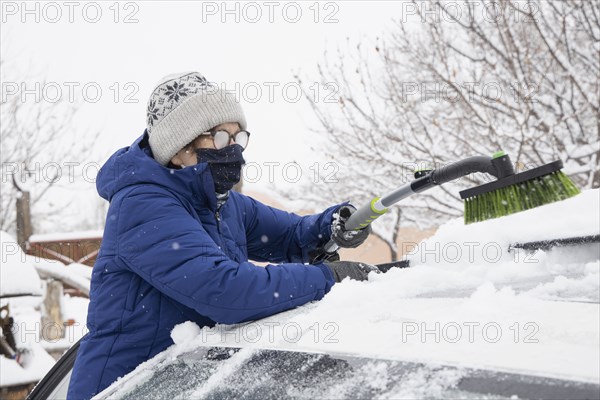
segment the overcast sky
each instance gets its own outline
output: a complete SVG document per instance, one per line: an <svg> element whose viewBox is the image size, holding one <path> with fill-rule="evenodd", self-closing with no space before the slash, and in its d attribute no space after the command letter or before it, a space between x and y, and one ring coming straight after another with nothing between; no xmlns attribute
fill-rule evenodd
<svg viewBox="0 0 600 400"><path fill-rule="evenodd" d="M2 81L25 82L26 88L35 90L35 82L47 81L62 89L62 97L68 98L71 85L75 99L83 103L73 134L82 135L93 129L101 131L102 142L96 151L101 162L116 149L129 144L144 131L146 102L153 87L162 76L176 72L195 70L240 95L252 137L245 155L247 160L259 163L269 161L310 163L314 158L305 135L308 125L315 122L305 99L295 102L297 90L292 73L297 72L316 79L316 65L323 60L325 51L345 46L346 41L371 40L391 25L391 18L402 13L401 2L352 1L344 2L210 2L176 1L91 2L27 2L25 10L22 2L3 1L2 8L1 48L5 66L2 71ZM247 184L249 190L269 185L266 175L259 182ZM320 97L329 94L330 87L317 86ZM35 101L34 96L28 94L27 101Z"/></svg>

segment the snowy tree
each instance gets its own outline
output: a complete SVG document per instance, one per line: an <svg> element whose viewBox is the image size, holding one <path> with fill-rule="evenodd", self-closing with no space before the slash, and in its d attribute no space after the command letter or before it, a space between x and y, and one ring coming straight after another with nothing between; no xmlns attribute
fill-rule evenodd
<svg viewBox="0 0 600 400"><path fill-rule="evenodd" d="M3 72L0 110L1 162L2 189L0 195L0 230L14 233L16 229L16 201L25 193L29 194L33 225L42 220L53 220L59 230L66 215L74 215L69 197L64 197L58 202L49 201L48 191L60 186L67 194L69 189L74 190L73 183L82 179L75 175L75 168L85 162L93 161L91 154L99 133L95 132L83 135L73 130L73 120L80 106L63 98L55 102L47 101L42 98L33 101L33 94L24 99L21 94L23 78L15 79L14 71L7 67L5 60L1 62ZM7 75L6 70L13 73L13 77ZM38 87L44 87L43 81Z"/></svg>
<svg viewBox="0 0 600 400"><path fill-rule="evenodd" d="M413 170L444 165L472 155L490 155L502 149L510 155L518 170L528 169L559 159L563 160L566 172L580 188L598 187L600 183L600 113L599 109L600 43L600 3L585 1L564 2L489 0L478 2L454 2L430 0L408 3L392 31L373 41L364 41L354 47L349 40L346 50L338 49L334 57L328 54L318 67L320 84L335 84L339 90L339 103L316 102L308 85L304 85L306 96L318 120L314 151L339 165L336 182L313 183L293 194L320 204L331 202L333 196L365 201L411 180ZM458 191L494 179L481 174L474 174L402 201L402 221L423 226L437 225L449 218L461 216L463 212ZM389 245L399 225L388 221L380 234ZM305 77L296 76L302 84Z"/></svg>

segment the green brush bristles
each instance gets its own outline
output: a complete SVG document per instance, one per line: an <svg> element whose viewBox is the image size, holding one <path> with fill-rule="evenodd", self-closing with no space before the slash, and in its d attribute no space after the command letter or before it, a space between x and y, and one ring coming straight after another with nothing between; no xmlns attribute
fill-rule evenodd
<svg viewBox="0 0 600 400"><path fill-rule="evenodd" d="M572 197L581 192L566 175L560 171L555 172L517 184L511 185L465 199L465 212L464 216L465 224L491 219L515 213Z"/></svg>

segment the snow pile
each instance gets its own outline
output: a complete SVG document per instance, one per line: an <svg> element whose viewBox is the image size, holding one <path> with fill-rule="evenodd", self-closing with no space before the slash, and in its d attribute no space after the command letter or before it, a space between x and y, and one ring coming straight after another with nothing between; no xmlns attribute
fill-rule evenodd
<svg viewBox="0 0 600 400"><path fill-rule="evenodd" d="M195 338L200 334L200 329L198 325L190 321L175 326L171 333L171 337L173 341L176 345L181 345L189 342Z"/></svg>
<svg viewBox="0 0 600 400"><path fill-rule="evenodd" d="M41 335L42 331L40 307L43 299L41 296L19 296L1 299L0 306L8 305L12 317L14 321L12 331L15 340L17 344L18 356L18 361L0 356L1 367L0 382L0 387L22 384L26 384L38 381L46 374L55 363L55 359L48 354L42 345L43 341Z"/></svg>
<svg viewBox="0 0 600 400"><path fill-rule="evenodd" d="M600 233L600 197L598 189L584 191L578 195L569 199L549 204L526 211L468 225L464 225L461 219L451 221L441 227L435 235L436 240L448 242L464 239L470 241L477 240L482 241L490 239L500 244L504 244L579 236L592 235Z"/></svg>
<svg viewBox="0 0 600 400"><path fill-rule="evenodd" d="M0 231L1 260L0 265L0 306L8 305L10 314L14 318L13 335L20 351L19 362L0 356L0 387L31 383L41 379L56 361L40 346L40 328L41 318L40 307L42 300L43 286L30 257L23 252L15 239L6 232Z"/></svg>
<svg viewBox="0 0 600 400"><path fill-rule="evenodd" d="M369 282L346 281L336 285L322 301L262 320L241 325L206 328L190 347L206 344L280 348L345 353L414 361L427 361L573 379L598 383L600 379L600 306L600 246L596 243L582 246L557 248L544 252L507 251L512 243L600 234L599 190L591 190L573 198L509 216L466 226L458 219L441 227L433 237L417 245L408 257L413 267L406 269L394 269L385 274L371 274Z"/></svg>
<svg viewBox="0 0 600 400"><path fill-rule="evenodd" d="M33 342L28 347L24 353L20 355L20 364L15 360L0 356L0 387L4 387L31 383L39 381L52 367L55 363L54 358L49 355L40 344Z"/></svg>
<svg viewBox="0 0 600 400"><path fill-rule="evenodd" d="M66 267L60 262L27 255L21 250L15 239L5 232L0 232L2 252L0 270L0 306L8 305L10 314L14 321L12 331L17 347L17 360L0 356L0 387L32 383L41 379L55 363L55 359L45 350L55 349L63 350L68 348L86 333L85 322L89 300L84 298L62 297L61 308L64 320L74 319L75 323L68 327L64 338L49 343L41 338L44 330L59 329L53 324L42 325L42 316L44 287L40 275L62 278L77 287L89 290L89 280L81 276L83 272L75 273L71 271L82 270L81 266Z"/></svg>
<svg viewBox="0 0 600 400"><path fill-rule="evenodd" d="M22 367L14 360L10 359L0 356L0 371L3 371L0 375L0 387L16 385L23 383L29 383L33 381L31 381L20 379L14 379L17 377L22 377L26 375L26 373Z"/></svg>
<svg viewBox="0 0 600 400"><path fill-rule="evenodd" d="M599 362L600 321L598 304L547 301L517 294L509 288L499 290L490 283L482 284L470 297L448 298L408 298L394 294L394 284L407 276L400 271L389 271L388 281L353 282L349 281L337 286L322 302L305 306L270 318L241 325L205 328L195 341L186 345L186 351L202 345L249 346L356 355L421 362L439 363L593 382L597 383L600 377Z"/></svg>
<svg viewBox="0 0 600 400"><path fill-rule="evenodd" d="M564 297L577 300L600 301L598 271L598 264L600 257L600 247L598 243L569 247L557 247L547 251L539 250L534 252L516 248L510 249L512 244L552 239L560 239L600 234L600 190L592 190L567 200L550 204L524 212L465 226L461 220L453 220L439 228L434 236L414 246L407 257L413 266L397 284L396 288L404 297L425 296L429 297L469 295L480 285L490 282L500 287L507 286L519 293L529 292L534 297L557 300Z"/></svg>
<svg viewBox="0 0 600 400"><path fill-rule="evenodd" d="M495 264L501 261L514 261L514 254L508 251L511 244L562 238L567 238L600 234L600 203L599 190L589 190L569 199L507 216L464 226L462 219L455 219L440 227L434 236L418 245L409 257L413 264L438 265L442 264L447 267L465 264Z"/></svg>
<svg viewBox="0 0 600 400"><path fill-rule="evenodd" d="M82 297L74 297L66 295L62 298L61 307L62 314L64 321L71 320L71 319L80 324L80 326L84 325L86 322L88 306L89 306L89 299Z"/></svg>
<svg viewBox="0 0 600 400"><path fill-rule="evenodd" d="M41 317L39 309L42 301L43 288L42 283L30 259L21 249L15 239L4 231L0 231L1 258L0 263L0 306L8 305L10 314L14 318L13 334L18 345L24 352L19 356L22 363L0 356L0 386L5 386L30 383L39 380L55 362L39 345L40 337L39 333Z"/></svg>
<svg viewBox="0 0 600 400"><path fill-rule="evenodd" d="M66 266L62 263L58 261L29 256L28 256L30 263L34 265L39 275L44 278L48 278L57 279L79 290L84 294L89 296L90 286L90 279L82 276L81 267L76 264L70 264L70 266ZM86 266L90 271L90 277L91 275L91 268Z"/></svg>
<svg viewBox="0 0 600 400"><path fill-rule="evenodd" d="M0 297L29 294L42 295L42 286L38 275L25 254L21 249L14 238L4 231L0 231L0 246L1 250L0 269Z"/></svg>
<svg viewBox="0 0 600 400"><path fill-rule="evenodd" d="M92 267L89 266L84 264L76 263L71 263L66 266L67 270L68 270L73 274L79 276L88 280L89 281L91 281L92 275Z"/></svg>

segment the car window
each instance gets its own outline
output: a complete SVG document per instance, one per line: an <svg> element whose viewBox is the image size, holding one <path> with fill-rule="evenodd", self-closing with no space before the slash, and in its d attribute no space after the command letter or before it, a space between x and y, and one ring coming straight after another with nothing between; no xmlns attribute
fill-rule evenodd
<svg viewBox="0 0 600 400"><path fill-rule="evenodd" d="M454 388L462 376L462 372L456 368L434 367L407 368L406 364L393 361L334 357L324 354L318 354L263 350L257 351L235 372L220 379L221 384L203 387L190 394L190 398L205 398L209 399L228 398L254 399L259 398L290 398L297 399L338 398L411 397L454 397Z"/></svg>
<svg viewBox="0 0 600 400"><path fill-rule="evenodd" d="M140 384L136 384L132 391L128 392L127 387L113 395L108 396L111 398L136 399L145 398L171 398L180 397L185 394L193 392L195 388L200 387L215 373L223 360L227 360L238 350L217 348L215 349L200 349L194 352L188 353L172 362L161 365L152 373L151 377Z"/></svg>
<svg viewBox="0 0 600 400"><path fill-rule="evenodd" d="M57 385L52 392L48 395L47 400L53 400L66 399L70 381L72 370L60 381Z"/></svg>
<svg viewBox="0 0 600 400"><path fill-rule="evenodd" d="M316 398L451 398L478 399L543 398L600 398L600 385L594 384L485 370L480 370L441 365L326 354L263 349L216 347L201 347L175 357L166 357L147 368L140 368L117 382L96 397L100 399L177 398L238 398L242 399L273 398L311 399ZM29 399L65 399L78 346L77 342L30 395Z"/></svg>
<svg viewBox="0 0 600 400"><path fill-rule="evenodd" d="M427 365L386 360L335 356L320 354L270 350L222 348L200 348L193 352L184 354L173 360L166 360L155 366L150 374L148 370L138 371L138 377L131 378L113 388L100 394L99 398L122 399L157 398L200 398L213 399L232 398L241 399L274 398L309 399L320 398L371 398L375 397L408 398L482 398L480 392L476 394L460 388L460 381L471 373L467 370L439 365ZM490 399L505 399L511 397L491 393L483 397Z"/></svg>

